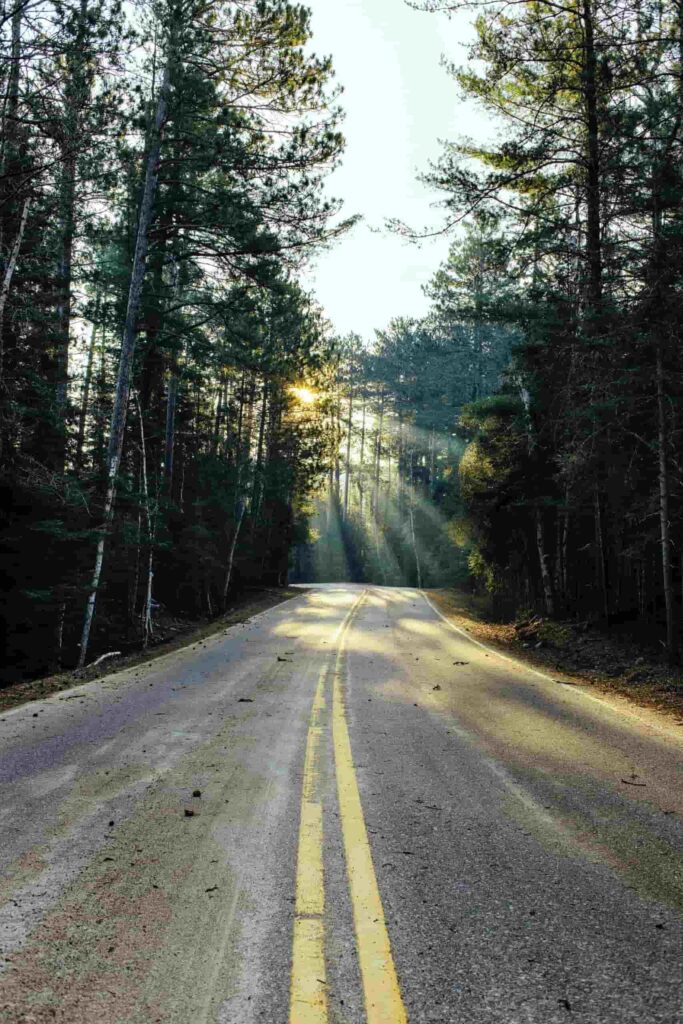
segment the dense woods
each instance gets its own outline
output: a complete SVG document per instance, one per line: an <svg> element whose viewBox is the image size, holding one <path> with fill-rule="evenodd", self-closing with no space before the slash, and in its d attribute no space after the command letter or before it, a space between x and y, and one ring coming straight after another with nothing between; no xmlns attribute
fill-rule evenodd
<svg viewBox="0 0 683 1024"><path fill-rule="evenodd" d="M423 320L396 318L367 346L355 335L339 341L327 397L329 430L337 435L337 453L329 468L326 491L312 523L314 543L298 549L295 570L299 579L370 581L389 585L440 586L467 583L476 558L462 541L464 512L458 474L465 443L459 421L462 411L491 393L501 381L517 335L515 326L477 318L455 301L461 290L479 304L492 272L484 255L487 242L485 234L474 226L453 248L446 264L437 272L430 286L431 311Z"/></svg>
<svg viewBox="0 0 683 1024"><path fill-rule="evenodd" d="M430 310L421 320L397 317L369 344L354 334L337 341L301 282L305 261L344 228L320 186L343 146L331 63L311 55L308 11L280 0L163 0L141 6L23 0L2 7L0 194L0 442L4 568L10 598L4 605L6 678L85 663L112 646L151 642L159 615L214 616L245 586L315 578L426 586L471 583L491 593L500 611L579 617L658 636L671 661L678 659L683 607L683 370L679 332L683 311L683 7L679 3L603 0L470 3L477 34L466 66L449 68L462 94L487 112L490 139L452 141L423 177L442 201L452 249L427 288Z"/></svg>
<svg viewBox="0 0 683 1024"><path fill-rule="evenodd" d="M317 409L302 409L291 389L303 377L314 379L326 364L330 343L324 319L298 281L308 255L331 237L335 206L321 197L321 180L343 147L330 62L310 55L308 11L279 0L210 3L168 0L133 7L115 2L21 0L1 7L0 270L1 474L6 678L85 663L101 652L152 639L159 614L214 615L246 584L285 581L289 546L301 524L306 496L327 463L328 435Z"/></svg>
<svg viewBox="0 0 683 1024"><path fill-rule="evenodd" d="M464 139L449 144L424 178L442 199L446 229L456 232L451 257L433 280L431 314L421 325L394 324L379 336L368 366L378 450L389 411L385 474L392 494L380 516L393 556L377 549L371 578L416 584L462 578L462 566L446 537L467 557L468 570L504 611L580 617L659 639L670 660L677 660L683 608L683 509L680 328L683 296L683 8L680 4L585 0L578 4L522 1L510 4L426 4L428 10L472 9L477 33L466 67L450 69L463 96L488 114L490 142ZM372 473L372 455L361 455L358 488ZM352 549L369 550L363 539Z"/></svg>
<svg viewBox="0 0 683 1024"><path fill-rule="evenodd" d="M681 356L683 132L683 7L676 3L629 3L588 0L576 5L542 2L477 6L477 36L468 68L453 70L462 91L482 104L501 130L491 145L462 142L448 147L427 178L444 193L449 218L469 217L491 230L490 258L499 266L497 287L484 295L479 314L490 322L515 323L522 334L503 385L493 396L469 406L462 420L470 442L460 472L470 532L488 586L518 606L541 609L550 615L580 615L658 635L674 660L680 635L683 576L683 496L681 474Z"/></svg>

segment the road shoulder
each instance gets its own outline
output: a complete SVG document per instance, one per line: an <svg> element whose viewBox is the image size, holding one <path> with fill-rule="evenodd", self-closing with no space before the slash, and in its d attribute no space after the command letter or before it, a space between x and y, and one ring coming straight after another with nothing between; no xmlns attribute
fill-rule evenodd
<svg viewBox="0 0 683 1024"><path fill-rule="evenodd" d="M647 718L659 719L666 725L683 725L683 672L670 670L659 662L649 659L634 646L592 631L588 640L581 642L581 649L591 648L587 656L594 664L581 669L575 665L576 653L571 644L575 637L564 624L547 623L539 618L525 624L493 621L476 598L464 592L447 589L426 590L425 595L446 620L478 642L522 665L526 665L558 683L583 689L586 693L623 709L640 708ZM529 636L537 635L541 639L528 643Z"/></svg>
<svg viewBox="0 0 683 1024"><path fill-rule="evenodd" d="M20 707L32 701L45 699L53 695L143 664L147 664L167 655L172 654L243 622L284 602L301 596L306 591L301 588L284 587L280 588L262 588L255 592L250 592L224 614L208 622L188 624L188 628L151 648L107 659L98 665L92 665L81 671L67 671L41 678L12 683L0 689L0 714Z"/></svg>

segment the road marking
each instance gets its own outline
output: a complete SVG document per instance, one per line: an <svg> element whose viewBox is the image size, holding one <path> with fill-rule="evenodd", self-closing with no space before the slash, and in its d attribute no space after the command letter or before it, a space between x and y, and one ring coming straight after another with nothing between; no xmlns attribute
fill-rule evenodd
<svg viewBox="0 0 683 1024"><path fill-rule="evenodd" d="M407 1024L407 1017L400 991L371 853L354 766L341 686L344 639L351 621L350 616L343 625L335 666L333 685L333 737L339 804L344 845L368 1024ZM363 594L352 611L356 610L364 598Z"/></svg>
<svg viewBox="0 0 683 1024"><path fill-rule="evenodd" d="M322 804L320 791L322 718L326 706L325 691L329 668L327 663L320 672L310 715L304 762L297 864L295 914L293 941L289 1023L294 1024L327 1024L327 992L324 948L325 938L324 918L323 829ZM337 630L333 642L336 644L350 622L364 595L362 594L354 603Z"/></svg>
<svg viewBox="0 0 683 1024"><path fill-rule="evenodd" d="M328 671L327 665L320 673L311 711L304 762L297 866L290 1005L290 1024L327 1024L326 980L324 950L324 887L322 853L323 834L322 809L319 790L320 764L321 717L325 707L325 687Z"/></svg>

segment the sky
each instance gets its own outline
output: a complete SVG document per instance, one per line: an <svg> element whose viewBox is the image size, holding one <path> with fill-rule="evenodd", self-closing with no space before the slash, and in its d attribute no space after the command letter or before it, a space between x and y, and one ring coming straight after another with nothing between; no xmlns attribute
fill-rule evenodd
<svg viewBox="0 0 683 1024"><path fill-rule="evenodd" d="M338 82L345 88L340 102L346 114L342 129L348 143L340 166L328 179L327 192L344 201L343 216L362 215L363 222L319 258L306 281L339 334L354 331L369 340L395 316L420 316L427 312L428 302L422 291L446 255L449 242L444 236L417 247L384 230L385 219L395 217L417 228L442 224L443 214L432 206L439 197L416 179L441 152L440 140L476 134L479 112L459 98L456 84L440 64L441 55L464 64L466 41L471 38L470 15L461 13L455 18L413 10L402 0L306 0L312 12L313 51L332 57Z"/></svg>

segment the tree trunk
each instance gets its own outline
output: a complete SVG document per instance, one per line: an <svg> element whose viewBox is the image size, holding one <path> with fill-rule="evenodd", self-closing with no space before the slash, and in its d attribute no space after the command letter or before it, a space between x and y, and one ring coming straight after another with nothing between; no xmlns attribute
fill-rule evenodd
<svg viewBox="0 0 683 1024"><path fill-rule="evenodd" d="M234 559L238 538L244 517L246 506L244 502L239 501L238 513L229 550L224 581L222 599L224 612L227 606L227 601L234 563Z"/></svg>
<svg viewBox="0 0 683 1024"><path fill-rule="evenodd" d="M384 405L384 392L382 391L380 397L380 407L377 430L375 457L374 484L373 497L373 513L377 521L378 515L379 485L380 478L381 458L381 442L383 425Z"/></svg>
<svg viewBox="0 0 683 1024"><path fill-rule="evenodd" d="M166 495L172 496L175 440L175 415L177 395L177 377L173 368L168 378L166 410L164 455L164 474Z"/></svg>
<svg viewBox="0 0 683 1024"><path fill-rule="evenodd" d="M112 518L116 481L122 453L129 395L132 363L137 333L137 319L145 274L149 232L153 214L157 188L158 168L171 84L171 59L166 64L159 94L152 135L146 161L145 180L139 216L136 244L131 275L115 396L113 405L107 459L107 487L103 512L103 521L97 546L95 562L86 609L80 647L79 668L85 664L103 561L106 535Z"/></svg>
<svg viewBox="0 0 683 1024"><path fill-rule="evenodd" d="M422 582L421 569L418 548L416 539L414 517L414 498L412 486L409 492L409 513L411 530L411 534L416 568L417 584L418 588L422 590ZM411 451L411 458L410 465L412 478L413 460L414 454Z"/></svg>
<svg viewBox="0 0 683 1024"><path fill-rule="evenodd" d="M593 317L600 312L602 303L602 260L600 150L598 102L597 63L594 34L592 0L582 0L582 18L584 38L584 100L587 132L586 179L586 236L588 271L588 294L589 312Z"/></svg>
<svg viewBox="0 0 683 1024"><path fill-rule="evenodd" d="M346 467L344 488L343 509L344 520L348 519L349 492L351 472L351 464L350 460L352 439L353 392L352 388L350 389L348 403L347 432L346 457Z"/></svg>
<svg viewBox="0 0 683 1024"><path fill-rule="evenodd" d="M146 443L142 408L138 397L136 395L136 402L140 427L141 473L147 531L148 553L146 588L141 617L143 649L148 646L149 639L153 632L152 615L152 600L154 545L154 536L155 532L154 519L150 504L147 464Z"/></svg>
<svg viewBox="0 0 683 1024"><path fill-rule="evenodd" d="M3 332L4 311L9 293L12 278L16 265L26 225L30 203L31 199L27 198L24 203L19 227L9 258L0 288L0 382L3 378L4 349Z"/></svg>
<svg viewBox="0 0 683 1024"><path fill-rule="evenodd" d="M665 381L662 346L660 341L656 348L656 377L658 429L659 509L661 555L666 621L666 643L667 657L670 664L675 664L678 659L678 653L676 639L670 528L670 491L667 452L668 446L668 428L666 414L665 389Z"/></svg>
<svg viewBox="0 0 683 1024"><path fill-rule="evenodd" d="M594 499L595 503L595 523L597 558L600 591L602 596L602 613L606 623L609 619L609 598L605 547L604 542L604 535L602 519L602 513L599 490L596 486Z"/></svg>
<svg viewBox="0 0 683 1024"><path fill-rule="evenodd" d="M362 417L360 442L359 461L359 515L362 522L365 483L363 463L364 461L365 436L366 430L366 394L364 387L363 392Z"/></svg>
<svg viewBox="0 0 683 1024"><path fill-rule="evenodd" d="M537 504L536 511L536 540L544 599L546 615L553 617L555 613L555 606L552 579L549 563L550 559L547 551L542 509Z"/></svg>
<svg viewBox="0 0 683 1024"><path fill-rule="evenodd" d="M263 489L263 468L264 450L265 430L268 406L268 381L264 380L262 391L262 402L258 436L256 460L252 496L252 537L256 529L256 523L261 502Z"/></svg>
<svg viewBox="0 0 683 1024"><path fill-rule="evenodd" d="M10 64L5 104L0 135L0 171L5 174L9 160L8 152L13 145L16 137L20 76L21 52L21 30L23 14L27 4L21 0L15 0L16 5L12 14L11 25L11 45Z"/></svg>
<svg viewBox="0 0 683 1024"><path fill-rule="evenodd" d="M68 153L63 157L62 172L60 185L61 229L60 250L57 271L56 336L54 352L54 388L56 421L55 428L49 432L54 435L49 454L54 468L63 473L66 451L66 414L68 395L69 357L71 310L72 260L75 221L74 217L76 162L72 153ZM66 146L73 145L73 139L67 139Z"/></svg>
<svg viewBox="0 0 683 1024"><path fill-rule="evenodd" d="M78 428L75 460L76 470L80 469L82 465L83 451L85 436L85 428L87 419L94 358L96 343L97 323L99 312L100 301L98 296L96 304L88 353L81 406L79 414Z"/></svg>

